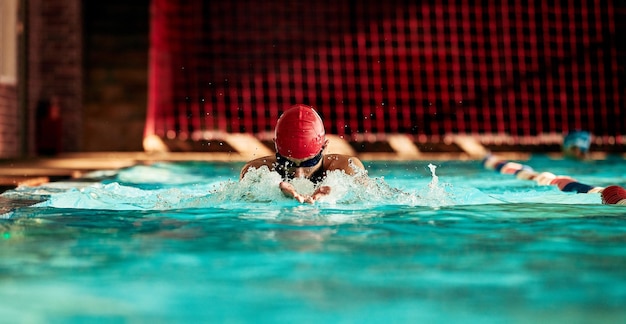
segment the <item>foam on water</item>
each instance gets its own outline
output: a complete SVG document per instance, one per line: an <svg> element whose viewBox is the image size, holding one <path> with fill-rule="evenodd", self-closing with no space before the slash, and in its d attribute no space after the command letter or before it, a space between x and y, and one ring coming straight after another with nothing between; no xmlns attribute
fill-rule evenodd
<svg viewBox="0 0 626 324"><path fill-rule="evenodd" d="M256 204L293 205L298 203L292 199L285 197L278 187L282 179L278 173L272 172L266 167L252 170L240 181L230 179L222 180L191 173L183 167L172 164L157 164L149 166L140 165L123 170L108 182L64 186L56 184L33 188L21 187L4 195L39 196L47 199L35 206L40 207L122 210L159 210L214 207L219 206L230 207L240 204ZM437 208L445 206L508 203L537 203L592 204L601 203L599 194L570 194L561 192L556 188L547 187L515 192L507 191L495 193L487 193L464 183L454 184L441 181L436 171L438 167L429 163L430 183L420 182L401 190L388 183L384 177L368 177L366 173L356 176L347 175L341 171L329 172L325 180L317 185L306 179L294 179L289 181L302 194L311 194L319 186L330 186L332 189L330 194L321 198L315 205L325 207L358 209L389 205L422 206ZM166 187L155 185L151 187L145 184L168 184Z"/></svg>
<svg viewBox="0 0 626 324"><path fill-rule="evenodd" d="M259 203L292 204L297 202L283 195L279 188L279 184L282 180L278 173L269 171L267 167L252 170L240 181L227 180L223 181L204 182L202 178L198 179L184 174L174 182L180 184L174 188L147 189L140 186L149 183L155 183L157 178L168 183L177 178L171 173L177 170L164 170L160 167L138 166L121 171L113 183L95 183L74 187L48 189L44 188L19 188L21 195L45 194L49 198L35 206L41 207L127 210L160 210L186 208L198 208L237 203ZM332 188L331 193L317 201L318 205L363 205L370 206L391 204L437 206L450 203L452 195L434 178L429 186L418 192L405 192L388 185L383 178L353 177L339 171L329 172L326 179L317 185L306 179L295 179L289 180L300 193L311 194L319 186L325 185Z"/></svg>

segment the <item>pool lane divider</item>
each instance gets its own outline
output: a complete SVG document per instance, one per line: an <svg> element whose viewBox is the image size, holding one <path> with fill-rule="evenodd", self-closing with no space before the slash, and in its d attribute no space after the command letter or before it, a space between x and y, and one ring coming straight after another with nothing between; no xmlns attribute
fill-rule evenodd
<svg viewBox="0 0 626 324"><path fill-rule="evenodd" d="M569 176L560 175L556 175L550 172L537 172L530 166L515 162L500 159L492 155L488 155L483 160L482 165L487 169L496 171L502 174L508 174L515 175L517 179L534 181L540 185L550 185L557 186L560 190L565 192L588 193L600 193L601 195L603 204L620 205L626 205L626 189L616 185L605 187L594 186L578 182L577 180Z"/></svg>

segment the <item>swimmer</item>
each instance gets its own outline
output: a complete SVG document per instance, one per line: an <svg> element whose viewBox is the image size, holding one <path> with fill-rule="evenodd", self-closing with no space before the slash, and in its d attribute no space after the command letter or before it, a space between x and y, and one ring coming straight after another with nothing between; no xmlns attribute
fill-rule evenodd
<svg viewBox="0 0 626 324"><path fill-rule="evenodd" d="M572 131L565 135L563 141L562 150L565 157L570 158L582 160L589 158L589 151L591 143L591 134L586 131Z"/></svg>
<svg viewBox="0 0 626 324"><path fill-rule="evenodd" d="M349 175L365 174L359 171L365 171L363 164L358 158L340 154L324 154L329 141L325 138L325 129L321 118L312 107L300 103L291 107L280 116L276 124L274 141L276 151L275 155L262 157L250 161L241 169L240 180L252 168L258 168L265 165L272 171L278 172L284 180L278 186L286 196L291 197L302 203L313 203L320 198L329 194L332 189L328 186L320 186L310 196L299 193L288 180L296 178L305 178L315 183L321 182L329 171L340 170Z"/></svg>

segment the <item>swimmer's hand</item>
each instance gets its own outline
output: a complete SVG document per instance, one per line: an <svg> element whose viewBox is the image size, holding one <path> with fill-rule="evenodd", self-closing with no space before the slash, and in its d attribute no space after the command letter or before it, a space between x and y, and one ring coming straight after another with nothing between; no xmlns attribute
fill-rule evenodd
<svg viewBox="0 0 626 324"><path fill-rule="evenodd" d="M311 196L303 195L297 192L293 185L284 181L279 184L280 189L286 196L295 198L298 202L303 203L307 203L312 204L320 198L329 194L332 189L328 186L322 186L316 189L314 193Z"/></svg>
<svg viewBox="0 0 626 324"><path fill-rule="evenodd" d="M312 199L312 203L313 202L324 196L329 195L331 191L331 187L327 186L319 186L321 187L317 188L310 198Z"/></svg>

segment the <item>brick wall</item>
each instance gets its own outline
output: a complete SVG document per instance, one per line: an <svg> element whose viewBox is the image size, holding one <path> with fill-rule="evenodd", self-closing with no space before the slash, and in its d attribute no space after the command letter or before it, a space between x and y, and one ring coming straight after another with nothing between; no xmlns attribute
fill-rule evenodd
<svg viewBox="0 0 626 324"><path fill-rule="evenodd" d="M17 111L17 91L14 85L0 83L0 158L11 158L19 156L19 144L18 129L19 121Z"/></svg>
<svg viewBox="0 0 626 324"><path fill-rule="evenodd" d="M60 136L62 151L77 151L81 149L82 141L82 27L81 0L27 0L27 7L27 63L26 87L27 95L26 102L27 110L25 114L27 120L27 149L29 154L35 154L37 145L35 140L38 136L37 113L37 107L47 102L57 101L61 110L62 130Z"/></svg>
<svg viewBox="0 0 626 324"><path fill-rule="evenodd" d="M78 151L126 151L141 150L147 98L147 69L149 0L128 1L124 0L96 1L66 0L26 0L28 4L28 63L27 87L28 145L30 153L36 153L38 133L41 129L38 124L37 108L57 100L61 110L61 150L65 152ZM54 134L44 134L49 138Z"/></svg>

